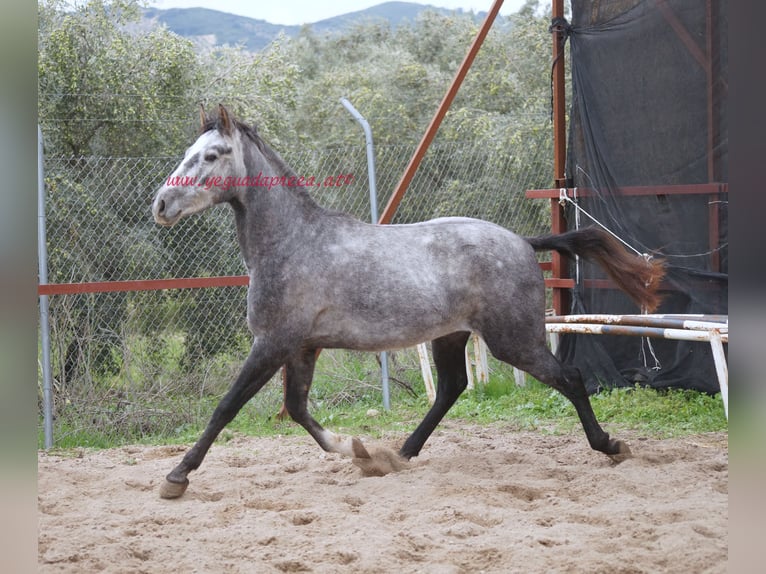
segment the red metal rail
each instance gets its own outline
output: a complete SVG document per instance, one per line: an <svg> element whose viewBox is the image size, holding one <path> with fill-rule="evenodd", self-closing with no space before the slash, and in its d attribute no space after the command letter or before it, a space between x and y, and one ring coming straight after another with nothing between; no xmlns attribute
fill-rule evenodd
<svg viewBox="0 0 766 574"><path fill-rule="evenodd" d="M151 280L137 280L52 284L38 284L38 295L53 295L76 294L107 292L142 291L170 289L220 287L233 286L248 286L250 277L245 276L229 276L182 278Z"/></svg>

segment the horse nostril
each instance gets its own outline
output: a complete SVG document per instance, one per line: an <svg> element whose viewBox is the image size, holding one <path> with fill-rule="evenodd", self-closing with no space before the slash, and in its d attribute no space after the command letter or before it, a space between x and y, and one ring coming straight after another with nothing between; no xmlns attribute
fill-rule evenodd
<svg viewBox="0 0 766 574"><path fill-rule="evenodd" d="M165 210L166 206L164 200L160 200L158 204L158 214L160 215L164 215Z"/></svg>

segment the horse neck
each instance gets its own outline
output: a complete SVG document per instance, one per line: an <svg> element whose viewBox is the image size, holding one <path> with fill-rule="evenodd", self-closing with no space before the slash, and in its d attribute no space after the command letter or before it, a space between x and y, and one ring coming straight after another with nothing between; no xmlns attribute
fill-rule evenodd
<svg viewBox="0 0 766 574"><path fill-rule="evenodd" d="M238 238L243 256L248 267L259 264L255 261L265 256L273 260L278 259L281 253L288 253L292 250L289 245L310 234L312 228L318 224L325 211L309 195L303 188L284 185L258 185L241 189L232 203L234 209ZM263 161L248 161L248 175L252 182L261 175L261 183L266 178L283 175L284 169L280 166L275 166Z"/></svg>

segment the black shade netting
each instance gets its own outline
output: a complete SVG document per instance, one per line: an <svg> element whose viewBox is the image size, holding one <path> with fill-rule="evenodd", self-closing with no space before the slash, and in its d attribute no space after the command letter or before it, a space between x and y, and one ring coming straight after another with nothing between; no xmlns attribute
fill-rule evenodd
<svg viewBox="0 0 766 574"><path fill-rule="evenodd" d="M572 0L572 21L569 33L572 74L572 95L566 178L577 191L577 202L592 218L567 203L567 227L590 226L597 220L639 253L664 258L668 269L657 314L728 314L728 144L727 1L672 0L620 1ZM643 384L658 388L687 388L713 393L720 391L709 343L622 336L566 335L561 336L558 357L580 368L590 394L604 388ZM590 264L572 264L569 269L577 284L572 294L572 313L634 314L643 312L622 293L604 285L602 272Z"/></svg>

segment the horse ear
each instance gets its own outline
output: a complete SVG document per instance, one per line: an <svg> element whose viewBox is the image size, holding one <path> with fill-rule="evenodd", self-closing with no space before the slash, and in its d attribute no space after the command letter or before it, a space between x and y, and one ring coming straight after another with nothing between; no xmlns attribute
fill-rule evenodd
<svg viewBox="0 0 766 574"><path fill-rule="evenodd" d="M227 109L221 104L219 104L219 127L223 132L224 134L229 135L231 132L231 122L229 114Z"/></svg>
<svg viewBox="0 0 766 574"><path fill-rule="evenodd" d="M205 106L201 103L199 104L200 124L200 128L203 129L206 124L208 120L204 107Z"/></svg>

